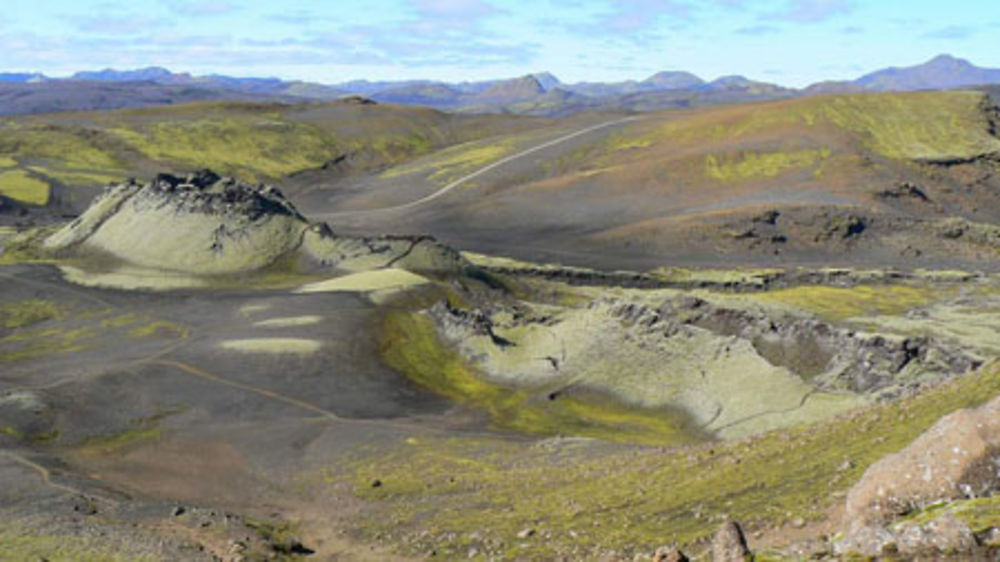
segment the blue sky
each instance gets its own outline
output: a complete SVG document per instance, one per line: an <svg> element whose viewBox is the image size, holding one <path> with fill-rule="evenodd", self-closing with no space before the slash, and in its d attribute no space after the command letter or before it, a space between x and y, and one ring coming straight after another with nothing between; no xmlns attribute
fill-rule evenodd
<svg viewBox="0 0 1000 562"><path fill-rule="evenodd" d="M941 53L951 53L983 66L1000 67L1000 3L996 0L568 0L242 0L39 0L11 3L0 14L0 70L39 71L58 77L80 69L129 68L157 65L198 74L219 73L242 76L274 76L332 83L358 78L470 80L514 76L546 69L569 82L642 78L661 70L688 70L708 79L732 73L797 87L823 79L851 78L880 67L914 65Z"/></svg>

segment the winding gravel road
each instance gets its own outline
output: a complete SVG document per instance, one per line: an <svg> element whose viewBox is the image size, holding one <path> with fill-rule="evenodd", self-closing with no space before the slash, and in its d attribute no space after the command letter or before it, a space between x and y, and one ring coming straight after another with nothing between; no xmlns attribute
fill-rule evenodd
<svg viewBox="0 0 1000 562"><path fill-rule="evenodd" d="M458 187L486 173L511 162L548 148L561 144L592 132L613 126L637 120L640 117L634 116L605 122L584 128L505 157L489 164L448 184L431 194L411 202L381 208L323 213L313 215L314 218L321 219L398 211L408 209L422 205L439 198Z"/></svg>

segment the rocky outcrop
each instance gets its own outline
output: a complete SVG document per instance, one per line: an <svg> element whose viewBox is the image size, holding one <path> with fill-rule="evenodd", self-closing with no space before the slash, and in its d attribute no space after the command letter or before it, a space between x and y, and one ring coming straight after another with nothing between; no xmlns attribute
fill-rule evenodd
<svg viewBox="0 0 1000 562"><path fill-rule="evenodd" d="M728 521L721 526L714 537L712 543L712 562L743 562L752 559L752 555L740 526L736 522Z"/></svg>
<svg viewBox="0 0 1000 562"><path fill-rule="evenodd" d="M944 417L900 452L887 456L870 467L848 494L845 515L848 528L846 538L837 545L839 551L876 555L889 548L910 554L929 551L944 552L966 552L975 547L976 542L971 530L943 508L943 515L925 523L915 522L899 525L891 525L897 518L943 502L987 496L1000 491L1000 398L996 398L978 409L962 409Z"/></svg>
<svg viewBox="0 0 1000 562"><path fill-rule="evenodd" d="M442 302L427 310L445 340L451 342L487 379L530 389L544 388L551 401L559 396L558 389L569 387L606 393L627 403L679 412L688 426L726 440L789 425L808 423L880 399L892 399L973 369L979 361L971 350L932 338L862 332L851 327L833 324L803 312L742 298L696 297L677 292L656 305L619 295L595 298L583 306L562 306L498 301L457 308Z"/></svg>
<svg viewBox="0 0 1000 562"><path fill-rule="evenodd" d="M979 360L973 356L940 344L926 337L910 338L865 333L831 324L815 318L770 314L760 310L720 307L694 296L666 300L658 310L621 301L614 306L614 313L626 321L682 326L691 325L725 336L734 336L750 342L757 353L773 365L784 367L823 389L870 393L888 390L898 385L899 375L907 369L936 374L939 379L964 373L979 366ZM897 388L895 394L905 389Z"/></svg>
<svg viewBox="0 0 1000 562"><path fill-rule="evenodd" d="M348 237L334 235L324 224L311 227L304 235L301 252L304 259L323 268L353 272L392 267L421 272L461 272L470 267L458 251L439 243L432 237L424 235L408 236Z"/></svg>
<svg viewBox="0 0 1000 562"><path fill-rule="evenodd" d="M258 270L284 260L309 268L352 272L391 267L422 271L459 271L467 265L458 253L426 236L349 237L336 235L326 224L308 222L278 188L264 185L251 185L206 170L182 177L162 173L146 184L134 180L109 186L81 216L45 240L44 248L62 255L108 257L132 266L199 276L235 274Z"/></svg>
<svg viewBox="0 0 1000 562"><path fill-rule="evenodd" d="M241 272L262 268L297 248L308 223L275 187L254 186L204 171L182 178L162 173L149 183L141 184L133 180L108 187L84 214L46 240L44 246L51 250L106 254L130 264L151 268L197 274L221 274Z"/></svg>
<svg viewBox="0 0 1000 562"><path fill-rule="evenodd" d="M689 558L675 546L671 546L667 547L662 547L656 550L653 557L653 562L688 562Z"/></svg>

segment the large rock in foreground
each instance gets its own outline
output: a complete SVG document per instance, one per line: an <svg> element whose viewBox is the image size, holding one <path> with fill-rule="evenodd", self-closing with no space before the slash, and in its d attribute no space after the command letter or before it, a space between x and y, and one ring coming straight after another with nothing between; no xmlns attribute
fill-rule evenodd
<svg viewBox="0 0 1000 562"><path fill-rule="evenodd" d="M871 466L848 494L846 508L847 536L838 547L840 551L876 555L889 545L913 553L926 549L944 552L975 544L968 529L962 527L958 522L942 518L922 527L911 525L889 525L897 518L939 503L988 496L1000 491L1000 396L977 409L962 409L947 415L900 452L887 456Z"/></svg>

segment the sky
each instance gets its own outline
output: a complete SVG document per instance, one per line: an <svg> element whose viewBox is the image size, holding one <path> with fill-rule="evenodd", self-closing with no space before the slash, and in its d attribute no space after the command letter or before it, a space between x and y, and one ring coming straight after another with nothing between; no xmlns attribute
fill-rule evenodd
<svg viewBox="0 0 1000 562"><path fill-rule="evenodd" d="M662 70L687 70L707 79L734 74L796 87L827 79L850 79L883 67L916 65L942 52L965 58L980 66L1000 68L1000 0L607 0L159 0L97 1L90 0L9 0L0 15L0 70L42 72L51 76L65 76L79 70L164 66L176 72L274 77L332 83L356 79L382 80L425 79L456 81L511 77L548 70L565 82L641 79Z"/></svg>

